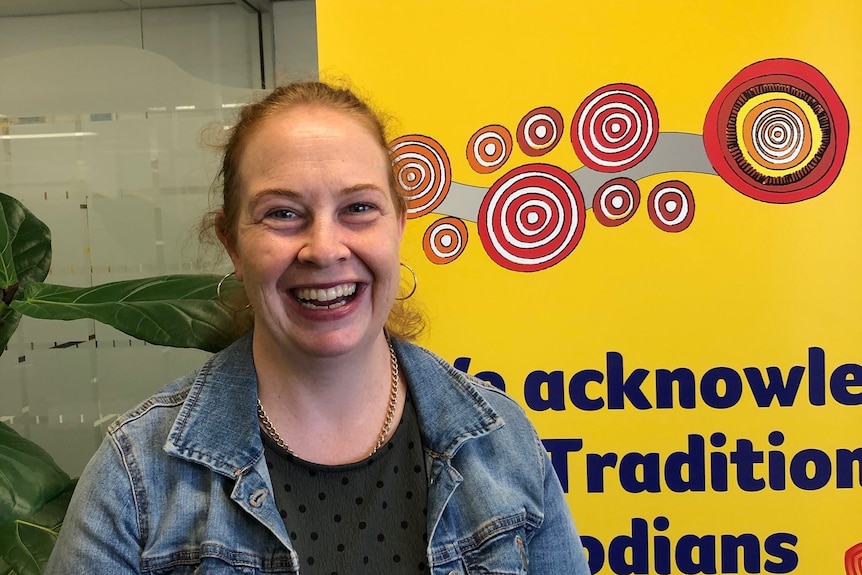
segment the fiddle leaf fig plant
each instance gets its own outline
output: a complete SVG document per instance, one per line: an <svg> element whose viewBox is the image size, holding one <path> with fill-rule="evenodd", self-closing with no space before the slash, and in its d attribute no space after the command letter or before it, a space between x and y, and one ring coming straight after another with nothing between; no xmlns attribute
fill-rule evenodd
<svg viewBox="0 0 862 575"><path fill-rule="evenodd" d="M53 547L74 487L75 483L42 448L21 436L6 424L0 422L0 575L22 574L39 574Z"/></svg>
<svg viewBox="0 0 862 575"><path fill-rule="evenodd" d="M51 260L51 237L49 228L19 202L10 196L0 193L0 355L2 353L20 321L21 314L10 306L20 290L21 285L42 282L48 274Z"/></svg>
<svg viewBox="0 0 862 575"><path fill-rule="evenodd" d="M51 320L92 319L109 325L135 338L157 345L194 348L215 352L227 346L238 334L238 323L234 313L219 302L217 291L220 276L207 274L170 275L115 282L88 287L70 287L43 283L51 266L51 237L49 228L14 198L0 192L0 356L4 352L22 316ZM10 426L0 422L0 575L41 575L61 526L75 483L42 448L19 434ZM221 289L227 300L240 288L238 282L229 279Z"/></svg>
<svg viewBox="0 0 862 575"><path fill-rule="evenodd" d="M77 288L39 283L30 284L24 288L22 297L12 302L13 310L33 318L65 320L94 319L149 343L174 347L196 348L214 352L226 347L231 341L232 312L218 302L215 293L220 276L201 274L197 275L171 275L115 282L86 288Z"/></svg>

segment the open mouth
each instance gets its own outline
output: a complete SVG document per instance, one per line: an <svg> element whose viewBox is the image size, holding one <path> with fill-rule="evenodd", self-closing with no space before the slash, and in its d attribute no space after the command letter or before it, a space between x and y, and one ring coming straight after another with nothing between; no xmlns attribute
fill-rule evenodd
<svg viewBox="0 0 862 575"><path fill-rule="evenodd" d="M355 298L357 283L346 283L328 288L301 288L290 291L301 306L311 309L334 309L345 305Z"/></svg>

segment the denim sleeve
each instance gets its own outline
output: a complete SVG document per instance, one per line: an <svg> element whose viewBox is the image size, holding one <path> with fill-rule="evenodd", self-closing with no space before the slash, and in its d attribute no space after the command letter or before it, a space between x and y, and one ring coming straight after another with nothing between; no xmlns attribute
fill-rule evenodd
<svg viewBox="0 0 862 575"><path fill-rule="evenodd" d="M542 448L544 476L544 519L540 527L536 530L528 543L529 551L529 565L528 572L532 575L554 575L564 573L568 575L590 575L590 571L583 548L561 486L544 450Z"/></svg>
<svg viewBox="0 0 862 575"><path fill-rule="evenodd" d="M116 575L140 573L139 564L141 549L141 540L135 496L124 462L115 443L109 435L104 441L85 469L77 485L53 551L43 575L68 575L102 573Z"/></svg>

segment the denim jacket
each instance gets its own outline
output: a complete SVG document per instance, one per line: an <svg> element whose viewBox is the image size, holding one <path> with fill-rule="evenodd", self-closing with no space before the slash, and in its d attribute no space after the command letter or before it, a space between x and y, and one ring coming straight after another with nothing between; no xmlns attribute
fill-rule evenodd
<svg viewBox="0 0 862 575"><path fill-rule="evenodd" d="M211 358L198 372L177 380L111 424L105 440L82 475L45 574L244 574L301 573L299 560L274 500L256 415L256 377L251 350L250 334ZM417 410L428 475L428 559L432 575L475 574L590 574L583 551L558 480L538 437L519 406L501 392L458 371L436 355L407 342L393 342Z"/></svg>

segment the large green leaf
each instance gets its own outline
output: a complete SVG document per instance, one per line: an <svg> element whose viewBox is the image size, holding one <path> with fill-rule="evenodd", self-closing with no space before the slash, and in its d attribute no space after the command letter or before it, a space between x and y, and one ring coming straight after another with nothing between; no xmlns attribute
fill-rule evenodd
<svg viewBox="0 0 862 575"><path fill-rule="evenodd" d="M20 315L8 306L18 286L16 273L12 256L11 237L10 231L5 217L5 213L2 202L0 202L0 355L4 351L7 343L16 329L20 319Z"/></svg>
<svg viewBox="0 0 862 575"><path fill-rule="evenodd" d="M12 234L7 220L2 202L0 202L0 290L4 290L0 294L0 300L6 300L6 289L13 285L17 284L17 276L12 255ZM8 304L9 300L2 303Z"/></svg>
<svg viewBox="0 0 862 575"><path fill-rule="evenodd" d="M172 275L116 282L85 288L76 288L45 284L32 284L25 287L23 298L14 300L12 307L23 315L44 319L70 320L88 318L107 324L133 337L155 344L176 347L190 347L214 352L224 348L237 337L237 321L232 312L219 303L216 291L220 276L204 274ZM230 282L224 287L235 291L237 282Z"/></svg>
<svg viewBox="0 0 862 575"><path fill-rule="evenodd" d="M41 282L47 277L51 262L51 235L48 226L31 213L20 201L5 194L0 193L0 204L8 233L12 259L17 273L17 282L23 285L35 282ZM0 244L2 244L3 227L0 223ZM7 284L0 287L6 288L12 284Z"/></svg>
<svg viewBox="0 0 862 575"><path fill-rule="evenodd" d="M70 477L58 467L49 454L36 444L20 435L7 424L0 422L0 527L17 519L37 512L49 501L58 496L68 485Z"/></svg>
<svg viewBox="0 0 862 575"><path fill-rule="evenodd" d="M2 355L12 335L15 331L20 321L21 316L18 312L11 308L2 309L4 306L0 304L0 328L0 355ZM1 570L0 575L3 575Z"/></svg>
<svg viewBox="0 0 862 575"><path fill-rule="evenodd" d="M8 573L19 575L41 575L55 544L58 532L62 525L74 487L74 482L69 482L66 488L60 495L49 502L37 513L4 526L0 527L0 575L4 574L2 570L4 563L8 565Z"/></svg>
<svg viewBox="0 0 862 575"><path fill-rule="evenodd" d="M51 260L51 237L49 228L14 198L0 192L0 354L2 354L20 319L18 314L7 307L15 296L21 286L43 281L49 272Z"/></svg>

